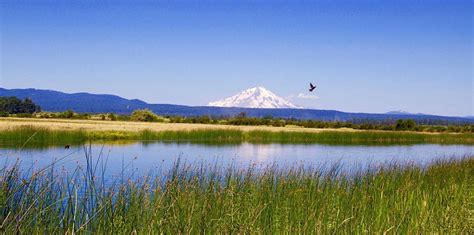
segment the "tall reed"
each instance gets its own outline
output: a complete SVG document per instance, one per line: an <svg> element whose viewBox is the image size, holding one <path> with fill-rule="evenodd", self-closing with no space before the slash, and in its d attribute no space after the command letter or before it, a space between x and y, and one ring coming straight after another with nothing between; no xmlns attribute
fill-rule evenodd
<svg viewBox="0 0 474 235"><path fill-rule="evenodd" d="M102 158L92 158L91 152L86 150L87 165L72 172L62 172L53 165L26 175L17 167L0 169L0 230L5 234L18 233L116 233L125 234L136 233L317 233L397 233L442 233L469 234L474 232L474 157L458 161L440 161L425 169L413 166L405 167L394 165L372 171L367 171L350 177L340 173L337 165L326 172L316 167L299 166L284 168L271 165L261 171L252 166L245 170L239 170L231 166L222 168L209 165L187 165L177 162L171 171L158 175L135 178L123 178L115 182L106 182L102 176L106 169Z"/></svg>

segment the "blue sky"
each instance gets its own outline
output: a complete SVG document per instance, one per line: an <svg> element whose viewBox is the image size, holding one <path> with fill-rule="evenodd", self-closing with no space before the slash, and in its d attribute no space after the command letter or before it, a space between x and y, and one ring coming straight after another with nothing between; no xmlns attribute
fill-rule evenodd
<svg viewBox="0 0 474 235"><path fill-rule="evenodd" d="M468 1L361 1L187 1L165 2L137 1L66 1L2 1L0 16L1 49L0 54L0 86L8 88L25 88L29 87L74 92L108 93L130 98L137 98L153 103L200 105L229 96L250 87L263 86L298 105L320 109L332 109L355 112L384 112L395 110L445 115L474 115L473 80L473 3ZM309 82L317 83L319 100L298 98L298 93L305 93Z"/></svg>

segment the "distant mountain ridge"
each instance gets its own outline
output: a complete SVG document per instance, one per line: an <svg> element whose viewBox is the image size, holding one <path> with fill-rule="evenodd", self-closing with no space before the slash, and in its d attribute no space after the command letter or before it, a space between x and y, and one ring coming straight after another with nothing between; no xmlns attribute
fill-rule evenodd
<svg viewBox="0 0 474 235"><path fill-rule="evenodd" d="M101 94L79 93L69 94L52 90L30 89L8 89L0 88L0 96L15 96L22 99L26 98L30 98L45 111L60 112L71 109L77 112L86 113L110 113L129 114L135 110L147 108L160 115L181 116L200 116L204 115L215 116L234 116L244 111L249 117L260 117L271 116L281 118L312 119L326 121L372 120L378 121L387 120L405 119L410 118L416 120L426 120L439 122L456 123L474 123L474 119L463 117L451 117L421 114L381 114L359 113L351 113L332 110L296 109L285 108L281 109L264 108L266 109L252 108L218 107L202 106L190 106L167 104L150 104L137 99L126 99L115 95Z"/></svg>
<svg viewBox="0 0 474 235"><path fill-rule="evenodd" d="M108 112L127 113L132 112L133 110L146 108L149 104L143 101L136 99L129 100L115 95L101 94L92 94L83 92L70 94L52 90L44 90L29 88L31 89L8 89L0 88L0 96L15 96L19 98L31 98L35 103L40 105L43 110L58 112L64 111L70 109L72 109L77 112L99 113L102 110L108 110Z"/></svg>
<svg viewBox="0 0 474 235"><path fill-rule="evenodd" d="M274 93L263 87L255 87L243 91L233 96L217 101L208 103L208 106L225 107L230 107L253 108L272 108L276 109L285 108L303 108L298 106L297 106L286 100L274 94Z"/></svg>

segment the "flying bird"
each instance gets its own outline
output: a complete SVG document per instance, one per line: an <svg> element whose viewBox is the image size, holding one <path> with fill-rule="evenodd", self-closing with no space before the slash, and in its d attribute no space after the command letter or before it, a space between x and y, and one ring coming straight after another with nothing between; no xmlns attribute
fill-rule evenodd
<svg viewBox="0 0 474 235"><path fill-rule="evenodd" d="M310 82L310 87L309 91L311 92L317 87L315 86L311 83Z"/></svg>

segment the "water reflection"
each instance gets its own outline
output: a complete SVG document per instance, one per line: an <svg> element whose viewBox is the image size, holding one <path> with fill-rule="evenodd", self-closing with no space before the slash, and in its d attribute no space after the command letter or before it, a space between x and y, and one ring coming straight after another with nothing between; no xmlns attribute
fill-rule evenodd
<svg viewBox="0 0 474 235"><path fill-rule="evenodd" d="M140 144L144 147L151 146L158 144L169 145L190 145L213 146L240 146L244 144L265 145L272 145L276 144L283 145L305 145L309 146L314 145L345 146L410 146L424 144L416 141L405 141L401 142L393 141L384 142L362 141L358 142L358 141L353 142L349 141L332 141L328 140L321 143L298 141L300 142L289 142L267 141L252 141L248 142L240 141L212 141L190 140L177 141L173 140L168 141L164 140L149 141L125 140L103 140L93 142L89 141L65 142L37 142L31 141L24 144L19 144L15 142L7 143L9 142L4 142L0 143L0 149L19 149L23 150L32 149L34 150L43 149L59 148L67 145L74 146L81 146L93 143L94 144L121 146L128 146ZM454 145L451 143L446 144L444 143L438 143L441 145Z"/></svg>
<svg viewBox="0 0 474 235"><path fill-rule="evenodd" d="M187 164L217 164L223 166L232 165L238 168L246 168L255 163L258 168L276 164L280 167L284 167L300 165L307 166L330 166L336 164L341 165L341 170L348 172L367 169L369 165L381 165L391 163L425 165L438 159L470 157L474 155L474 145L444 145L434 144L412 145L367 146L359 145L333 145L311 144L260 144L242 143L222 144L179 142L122 142L105 142L90 144L91 155L107 166L106 177L112 177L124 172L135 175L154 174L169 170L178 158ZM10 165L19 159L22 170L39 169L59 160L55 165L68 171L72 171L79 166L85 166L85 152L90 145L72 145L70 149L66 149L62 146L52 146L40 148L26 148L22 149L0 148L0 164Z"/></svg>

